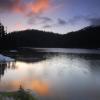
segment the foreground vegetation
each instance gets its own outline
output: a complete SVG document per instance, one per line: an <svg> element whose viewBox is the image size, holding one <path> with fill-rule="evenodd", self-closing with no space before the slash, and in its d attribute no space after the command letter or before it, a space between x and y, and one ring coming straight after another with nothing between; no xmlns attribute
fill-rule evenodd
<svg viewBox="0 0 100 100"><path fill-rule="evenodd" d="M38 100L28 92L27 92L22 88L21 87L18 91L14 92L1 92L0 95L0 100Z"/></svg>

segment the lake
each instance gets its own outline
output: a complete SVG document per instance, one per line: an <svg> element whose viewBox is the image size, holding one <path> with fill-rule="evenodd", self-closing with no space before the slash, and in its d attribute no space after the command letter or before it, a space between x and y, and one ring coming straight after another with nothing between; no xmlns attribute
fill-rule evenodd
<svg viewBox="0 0 100 100"><path fill-rule="evenodd" d="M37 95L38 99L39 100L100 100L100 51L98 50L90 50L82 49L84 50L76 49L60 49L56 49L53 53L53 49L50 50L50 51L47 49L42 50L38 49L38 52L31 54L31 56L27 56L23 57L19 55L17 57L15 61L16 62L1 62L0 65L0 91L15 91L19 89L20 85L25 89L27 89L33 92L33 94Z"/></svg>

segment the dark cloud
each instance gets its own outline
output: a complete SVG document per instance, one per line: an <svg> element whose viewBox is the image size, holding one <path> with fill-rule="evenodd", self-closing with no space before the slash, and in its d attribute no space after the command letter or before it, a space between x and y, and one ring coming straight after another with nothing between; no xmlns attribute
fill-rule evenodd
<svg viewBox="0 0 100 100"><path fill-rule="evenodd" d="M13 5L13 1L11 0L0 0L0 11L2 11L2 12L6 10L11 9L12 5Z"/></svg>
<svg viewBox="0 0 100 100"><path fill-rule="evenodd" d="M58 22L62 25L65 24L70 25L68 24L73 25L74 23L74 25L81 21L83 21L84 23L84 21L88 23L88 25L92 25L95 26L100 25L100 17L96 18L98 17L85 16L79 15L81 16L75 16L67 21L63 22L65 21L60 21Z"/></svg>
<svg viewBox="0 0 100 100"><path fill-rule="evenodd" d="M60 27L68 25L77 25L78 22L84 22L84 21L88 24L85 26L90 26L88 25L92 26L91 25L95 26L100 25L100 17L98 18L93 17L89 16L74 16L74 17L66 21L66 20L60 18L56 20L58 21L54 22L50 23L52 24L47 24L43 26L43 28L47 28L56 27Z"/></svg>
<svg viewBox="0 0 100 100"><path fill-rule="evenodd" d="M12 8L17 5L22 1L20 0L0 0L0 12L2 12L9 11L10 9L10 11L14 9Z"/></svg>
<svg viewBox="0 0 100 100"><path fill-rule="evenodd" d="M48 22L50 23L48 24L43 23L46 24L42 27L44 28L48 28L57 27L61 27L67 25L67 22L63 19L59 18L55 21L50 22L52 23Z"/></svg>
<svg viewBox="0 0 100 100"><path fill-rule="evenodd" d="M100 25L100 18L88 18L89 21L91 25L96 26Z"/></svg>
<svg viewBox="0 0 100 100"><path fill-rule="evenodd" d="M58 21L58 25L66 25L68 23L64 20L59 18Z"/></svg>
<svg viewBox="0 0 100 100"><path fill-rule="evenodd" d="M88 22L89 25L96 26L100 25L100 17L96 18L98 17L85 16L76 16L74 17L68 21L68 23L75 24L79 21L83 20L87 22Z"/></svg>
<svg viewBox="0 0 100 100"><path fill-rule="evenodd" d="M53 21L51 18L43 16L37 15L35 16L33 16L29 17L28 24L32 25L35 24L46 24L54 22Z"/></svg>
<svg viewBox="0 0 100 100"><path fill-rule="evenodd" d="M44 23L47 22L45 23L49 22L52 22L52 19L48 17L39 17L39 19L41 19Z"/></svg>

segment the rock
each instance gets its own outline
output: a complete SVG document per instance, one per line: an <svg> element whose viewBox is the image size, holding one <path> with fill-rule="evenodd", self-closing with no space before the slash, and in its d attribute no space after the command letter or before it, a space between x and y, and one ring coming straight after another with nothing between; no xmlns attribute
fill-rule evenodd
<svg viewBox="0 0 100 100"><path fill-rule="evenodd" d="M15 60L9 57L4 56L0 54L0 62L10 62Z"/></svg>

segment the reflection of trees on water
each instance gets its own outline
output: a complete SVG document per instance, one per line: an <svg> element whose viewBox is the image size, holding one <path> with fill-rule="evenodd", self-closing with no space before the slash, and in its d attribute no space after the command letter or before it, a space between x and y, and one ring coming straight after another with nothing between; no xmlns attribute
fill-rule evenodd
<svg viewBox="0 0 100 100"><path fill-rule="evenodd" d="M4 75L6 70L9 69L15 69L16 68L15 63L16 62L9 62L5 63L0 63L0 80Z"/></svg>

